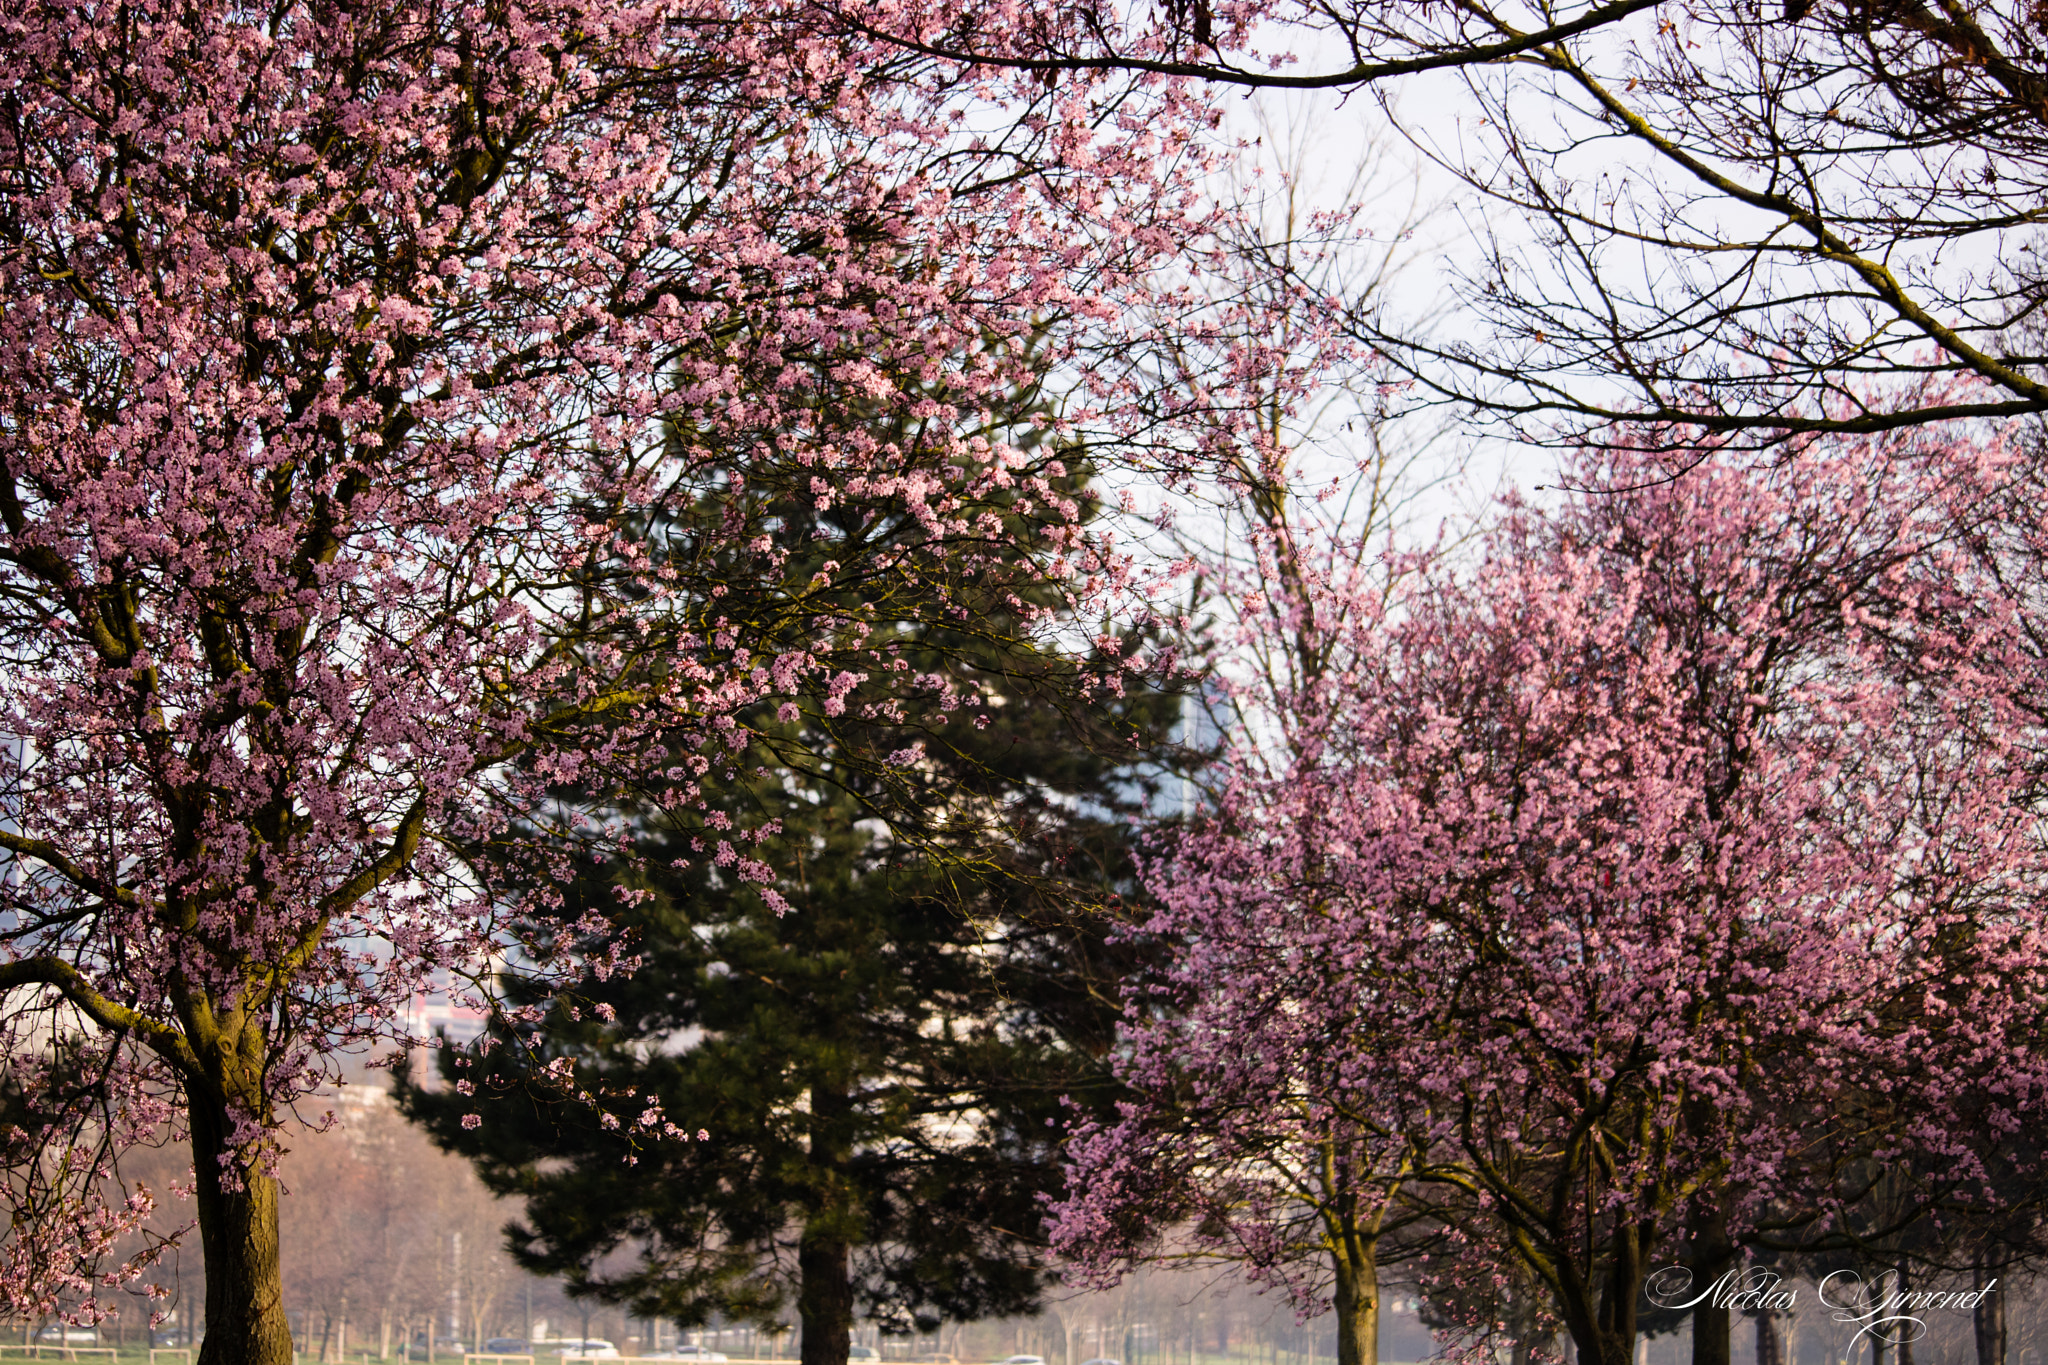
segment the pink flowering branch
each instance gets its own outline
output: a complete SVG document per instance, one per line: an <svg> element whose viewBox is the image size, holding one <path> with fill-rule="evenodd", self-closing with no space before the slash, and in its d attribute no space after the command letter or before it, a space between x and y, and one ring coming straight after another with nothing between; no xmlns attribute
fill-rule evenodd
<svg viewBox="0 0 2048 1365"><path fill-rule="evenodd" d="M459 14L437 8L40 3L0 16L0 288L0 624L10 665L0 677L0 774L12 874L0 888L0 981L8 1069L32 1075L53 1047L132 1039L108 1084L177 1089L190 1132L209 1297L204 1365L284 1361L290 1349L275 1290L279 1117L349 1055L415 1046L410 1002L435 989L498 1008L495 963L559 983L632 965L601 912L564 914L556 894L578 857L633 850L632 798L649 786L693 853L756 882L769 871L704 790L758 745L792 758L847 755L877 779L876 816L920 838L923 757L1020 681L927 657L928 627L993 634L996 602L1015 656L1056 660L1022 682L1065 694L1077 712L1151 665L1124 647L1146 620L1130 552L1090 516L1089 467L1136 450L1130 386L1076 384L1072 408L1012 401L1103 349L1123 318L1145 314L1174 245L1208 232L1204 102L1169 85L1101 104L1088 88L947 70L826 30L806 6L735 9L713 0L530 0ZM1096 648L1068 649L1060 621L1104 620ZM27 1023L52 991L71 1004L53 1036Z"/></svg>
<svg viewBox="0 0 2048 1365"><path fill-rule="evenodd" d="M1387 606L1346 612L1340 665L1290 697L1283 752L1236 759L1216 815L1170 841L1150 877L1163 906L1146 930L1174 953L1162 978L1135 993L1121 1071L1144 1098L1117 1128L1083 1135L1061 1234L1071 1252L1112 1267L1145 1230L1254 1175L1279 1190L1322 1130L1294 1131L1302 1113L1408 1159L1399 1179L1464 1256L1502 1256L1501 1281L1537 1287L1586 1358L1626 1362L1643 1278L1661 1256L1712 1264L1754 1236L1821 1245L1848 1234L1839 1176L1858 1160L1943 1168L1942 1199L1965 1187L1989 1199L2003 1139L2048 1102L2048 1052L2031 1009L2047 961L2025 906L2047 872L2029 828L2039 739L2027 618L2035 541L1974 559L1985 506L2026 483L2026 461L1997 434L1815 442L1787 462L1753 466L1702 443L1680 466L1658 454L1672 434L1583 458L1556 513L1510 504L1473 563L1423 562ZM1297 1195L1246 1209L1271 1245ZM1327 1250L1308 1244L1295 1254L1304 1275Z"/></svg>

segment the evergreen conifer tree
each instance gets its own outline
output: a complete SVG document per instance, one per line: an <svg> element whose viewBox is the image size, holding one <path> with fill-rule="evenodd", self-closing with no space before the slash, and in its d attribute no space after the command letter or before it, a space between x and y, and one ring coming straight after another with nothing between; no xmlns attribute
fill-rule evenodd
<svg viewBox="0 0 2048 1365"><path fill-rule="evenodd" d="M1133 819L1156 798L1179 707L1173 696L1116 683L1129 639L1083 654L1050 650L1022 618L1041 605L991 597L977 614L923 625L912 667L930 669L933 710L923 717L869 702L858 682L832 712L755 714L690 789L744 826L775 831L742 856L669 865L660 813L676 779L650 780L645 808L619 813L637 858L589 867L569 893L573 902L602 905L635 936L640 965L630 976L588 980L550 1013L540 1046L502 1047L502 1026L441 1064L450 1084L434 1092L404 1086L403 1103L445 1145L472 1158L491 1188L526 1201L510 1243L525 1266L641 1315L693 1326L716 1318L776 1323L794 1306L805 1365L844 1365L857 1315L899 1331L1030 1310L1047 1284L1039 1200L1059 1184L1058 1146L1071 1106L1103 1106L1115 1092L1103 1064L1117 1020L1114 903L1130 889ZM915 555L918 532L843 496L771 509L793 576L810 574L816 546L895 536ZM650 527L655 554L692 554L691 527ZM747 490L725 488L699 504L707 525ZM1088 471L1078 462L1061 474L1071 497L1087 500ZM893 765L835 760L893 754Z"/></svg>

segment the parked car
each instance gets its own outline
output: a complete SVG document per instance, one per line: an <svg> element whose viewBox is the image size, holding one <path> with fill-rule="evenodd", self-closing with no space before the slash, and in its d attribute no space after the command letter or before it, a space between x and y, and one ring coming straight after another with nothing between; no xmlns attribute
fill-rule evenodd
<svg viewBox="0 0 2048 1365"><path fill-rule="evenodd" d="M98 1333L96 1329L52 1324L36 1332L35 1341L42 1344L56 1344L70 1346L92 1346L98 1344Z"/></svg>
<svg viewBox="0 0 2048 1365"><path fill-rule="evenodd" d="M707 1365L721 1365L730 1359L726 1354L697 1345L686 1344L645 1354L640 1359L701 1361Z"/></svg>
<svg viewBox="0 0 2048 1365"><path fill-rule="evenodd" d="M942 1353L928 1353L915 1356L915 1365L959 1365L957 1358L950 1354Z"/></svg>
<svg viewBox="0 0 2048 1365"><path fill-rule="evenodd" d="M850 1361L878 1361L880 1357L879 1352L874 1348L858 1344L854 1344L849 1347L848 1357Z"/></svg>
<svg viewBox="0 0 2048 1365"><path fill-rule="evenodd" d="M181 1328L163 1328L150 1332L150 1347L159 1349L188 1347L190 1344Z"/></svg>
<svg viewBox="0 0 2048 1365"><path fill-rule="evenodd" d="M1045 1357L1039 1355L1031 1354L1015 1354L1005 1358L999 1365L1046 1365Z"/></svg>
<svg viewBox="0 0 2048 1365"><path fill-rule="evenodd" d="M496 1338L484 1341L481 1351L485 1354L521 1355L530 1354L528 1342L522 1338Z"/></svg>
<svg viewBox="0 0 2048 1365"><path fill-rule="evenodd" d="M1123 1365L1119 1359L1102 1357L1096 1358L1083 1362L1082 1365Z"/></svg>
<svg viewBox="0 0 2048 1365"><path fill-rule="evenodd" d="M611 1341L602 1339L561 1339L534 1343L533 1353L537 1358L573 1356L588 1359L620 1359L620 1353Z"/></svg>

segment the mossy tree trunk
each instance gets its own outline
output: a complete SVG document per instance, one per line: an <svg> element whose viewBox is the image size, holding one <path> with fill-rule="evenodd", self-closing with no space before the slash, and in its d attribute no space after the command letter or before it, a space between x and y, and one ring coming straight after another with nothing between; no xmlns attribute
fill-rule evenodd
<svg viewBox="0 0 2048 1365"><path fill-rule="evenodd" d="M205 1336L194 1365L291 1365L293 1345L283 1306L279 1243L279 1183L259 1159L234 1144L235 1122L226 1088L207 1079L186 1079L195 1175L195 1204L206 1275Z"/></svg>

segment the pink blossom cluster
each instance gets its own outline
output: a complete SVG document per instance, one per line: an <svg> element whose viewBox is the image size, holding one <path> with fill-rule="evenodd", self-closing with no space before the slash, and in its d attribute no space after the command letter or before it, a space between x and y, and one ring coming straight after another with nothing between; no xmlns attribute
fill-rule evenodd
<svg viewBox="0 0 2048 1365"><path fill-rule="evenodd" d="M1000 601L1052 640L1064 615L1133 620L1131 560L1077 498L1068 442L1082 429L1112 443L1155 428L1129 376L1090 377L1085 358L1125 342L1213 211L1201 192L1212 111L1169 81L1122 87L956 68L833 28L813 8L690 0L524 0L482 5L31 0L0 17L0 682L3 1067L26 1077L63 1037L93 1039L128 1085L183 1093L176 1120L199 1148L198 1216L213 1248L261 1243L278 1116L350 1052L409 1042L406 1003L433 989L488 1008L496 963L542 972L630 967L630 944L592 965L573 945L612 941L601 922L558 923L548 889L587 850L630 848L631 822L605 816L647 776L721 869L765 883L756 830L724 828L700 809L696 782L746 749L752 717L895 733L874 764L910 770L940 726L986 719L988 681L908 666L904 624L973 628L973 602ZM23 1303L80 1280L54 1252L34 1254L24 1221L6 1292ZM1071 404L1013 415L1055 373L1074 375ZM56 1033L30 1021L44 991L73 1011ZM249 1319L258 1359L280 1328ZM523 857L517 891L495 880Z"/></svg>
<svg viewBox="0 0 2048 1365"><path fill-rule="evenodd" d="M165 1246L162 1234L136 1233L160 1206L162 1194L182 1199L190 1192L177 1183L161 1191L119 1181L116 1164L122 1150L159 1132L174 1122L175 1103L138 1075L119 1069L116 1050L103 1041L13 1057L5 1087L6 1111L0 1119L0 1203L13 1234L0 1247L0 1304L11 1317L40 1319L53 1316L90 1325L107 1314L100 1294L136 1282ZM46 1038L54 1035L66 1006L46 995L34 1011ZM145 1286L145 1298L162 1298L155 1286Z"/></svg>
<svg viewBox="0 0 2048 1365"><path fill-rule="evenodd" d="M1585 1356L1626 1360L1641 1277L1708 1229L1734 1246L1768 1220L1778 1236L1823 1237L1851 1213L1854 1164L1932 1173L1955 1200L1995 1206L2017 1134L2048 1111L2048 937L2038 911L2048 874L2041 824L2041 454L2023 431L1947 430L1806 442L1767 460L1727 453L1697 434L1684 461L1622 445L1569 464L1555 507L1510 501L1471 554L1421 555L1385 576L1298 575L1242 619L1248 641L1318 661L1266 695L1273 721L1240 735L1216 809L1159 847L1147 879L1161 906L1144 929L1170 964L1131 993L1120 1072L1137 1093L1119 1121L1079 1131L1055 1242L1099 1279L1150 1253L1167 1227L1285 1287L1307 1311L1327 1306L1352 1257L1398 1223L1427 1233L1409 1274L1443 1290L1512 1278L1535 1284Z"/></svg>

